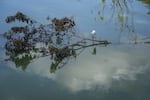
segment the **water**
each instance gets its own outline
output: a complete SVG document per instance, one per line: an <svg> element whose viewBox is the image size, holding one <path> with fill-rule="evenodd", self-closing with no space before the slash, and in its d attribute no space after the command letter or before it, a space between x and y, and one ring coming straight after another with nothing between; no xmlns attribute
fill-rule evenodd
<svg viewBox="0 0 150 100"><path fill-rule="evenodd" d="M106 0L106 3L103 4L100 0L42 0L44 1L36 0L21 0L23 1L15 0L11 1L7 0L0 0L0 10L1 14L0 19L0 32L1 34L7 31L11 26L16 24L6 24L4 21L6 16L13 15L18 11L22 11L23 12L30 17L42 23L47 23L46 18L48 15L52 18L56 17L61 18L66 16L69 17L73 16L76 23L76 29L79 35L86 37L90 37L90 33L92 30L96 30L96 37L99 39L105 39L112 42L112 44L107 46L96 46L87 48L78 56L75 58L70 58L65 66L59 69L54 73L50 73L50 66L51 62L50 57L42 57L38 59L34 59L31 63L29 63L26 69L20 66L16 67L14 62L8 61L9 62L3 60L8 57L6 57L5 52L4 45L6 41L1 35L0 38L0 100L63 100L85 100L83 99L90 100L150 100L149 92L150 94L150 80L149 76L150 70L150 61L149 63L150 55L150 44L144 44L145 41L149 41L150 31L150 17L147 13L149 10L149 5L143 3L139 1L133 0L128 0L128 9L125 7L120 11L119 7L114 9L113 10L111 0ZM96 55L92 55L93 49L96 47ZM115 11L112 16L112 12ZM136 41L136 45L134 44Z"/></svg>

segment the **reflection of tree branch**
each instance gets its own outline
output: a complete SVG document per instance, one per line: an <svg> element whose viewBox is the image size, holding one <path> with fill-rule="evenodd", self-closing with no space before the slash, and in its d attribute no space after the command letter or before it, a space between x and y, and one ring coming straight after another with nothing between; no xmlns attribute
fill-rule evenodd
<svg viewBox="0 0 150 100"><path fill-rule="evenodd" d="M24 27L13 27L7 32L4 35L7 40L5 46L7 56L9 56L9 60L10 60L16 64L16 67L22 67L23 70L25 70L30 62L34 59L36 58L50 56L52 62L50 66L50 72L54 72L58 69L64 66L68 62L70 57L74 57L75 58L85 49L90 47L94 47L93 52L93 54L96 54L96 47L93 46L101 45L105 46L110 44L112 43L106 40L97 40L96 37L92 38L86 38L79 35L73 30L75 25L74 19L70 19L66 17L61 19L55 19L57 18L52 19L51 23L47 25L40 24L35 21L34 22L25 15L20 12L19 11L19 16L18 13L14 16L7 17L6 22L9 23L17 20L21 21L27 25ZM72 38L75 38L75 43L71 43L73 42ZM42 46L38 46L41 42ZM144 43L148 43L150 42L146 42ZM19 57L21 56L22 58Z"/></svg>
<svg viewBox="0 0 150 100"><path fill-rule="evenodd" d="M146 44L150 44L150 41L146 41L148 42L143 42Z"/></svg>
<svg viewBox="0 0 150 100"><path fill-rule="evenodd" d="M130 12L130 8L128 7L132 7L132 1L126 0L112 0L111 5L112 3L112 7L110 9L111 12L109 12L107 13L111 13L110 16L109 21L108 19L109 22L113 20L111 19L114 19L118 25L118 27L120 31L121 33L122 31L127 29L128 31L132 31L133 26L134 27L132 23L129 23L132 21L129 21L130 19L133 20L130 16L129 14ZM101 16L105 17L103 13L98 13L98 16L99 14L101 20L103 20L104 18L101 19ZM97 12L104 12L106 8L105 9L101 9ZM105 5L106 2L101 1L103 6L104 5ZM132 24L131 25L131 26L128 25Z"/></svg>
<svg viewBox="0 0 150 100"><path fill-rule="evenodd" d="M107 42L100 42L102 43L97 43L85 45L78 45L81 46L73 50L79 50L85 48L91 47L99 45L104 45L105 46L111 43Z"/></svg>

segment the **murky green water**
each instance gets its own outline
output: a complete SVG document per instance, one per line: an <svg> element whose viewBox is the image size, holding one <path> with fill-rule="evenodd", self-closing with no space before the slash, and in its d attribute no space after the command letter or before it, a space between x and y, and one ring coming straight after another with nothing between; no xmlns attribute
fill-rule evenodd
<svg viewBox="0 0 150 100"><path fill-rule="evenodd" d="M75 28L78 34L84 37L90 37L90 33L92 30L96 30L96 37L99 39L104 39L112 42L112 44L105 46L97 46L86 48L80 54L80 55L75 58L72 57L67 59L68 60L67 64L63 67L59 69L54 73L50 73L50 65L52 61L49 56L35 59L26 67L19 66L15 66L14 62L3 60L6 58L4 45L6 41L1 35L0 38L0 100L85 100L150 100L149 92L150 94L150 80L149 76L150 70L150 44L145 44L144 42L150 42L150 25L149 4L148 0L142 0L146 2L144 2L133 0L116 0L113 6L111 0L51 0L42 0L44 1L36 0L15 0L11 1L7 0L1 0L0 3L0 32L1 34L7 31L11 26L15 26L15 24L5 24L5 18L10 15L14 15L18 11L23 12L30 17L42 23L47 23L46 17L49 16L52 18L56 17L59 18L65 17L69 17L73 16L76 23ZM96 48L94 55L93 53L93 49ZM118 5L118 1L119 1L121 5ZM127 5L123 3L125 1L126 1Z"/></svg>

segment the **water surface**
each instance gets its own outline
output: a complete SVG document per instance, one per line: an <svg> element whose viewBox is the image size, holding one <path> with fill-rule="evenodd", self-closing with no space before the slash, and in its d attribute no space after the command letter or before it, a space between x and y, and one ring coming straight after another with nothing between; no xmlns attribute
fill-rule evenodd
<svg viewBox="0 0 150 100"><path fill-rule="evenodd" d="M13 15L18 11L23 12L30 17L37 20L42 23L47 23L46 18L47 16L60 18L67 16L68 17L73 16L76 23L76 29L79 35L81 35L85 37L89 37L92 30L96 30L96 34L97 38L109 40L113 44L106 46L96 46L96 55L92 55L93 47L86 48L77 58L70 58L67 64L62 68L58 70L54 73L50 73L50 67L51 61L49 56L33 60L27 67L24 71L21 67L16 67L14 62L8 61L9 62L3 60L6 58L4 46L6 40L0 35L0 100L48 100L52 99L57 100L85 100L83 99L90 100L150 100L149 92L150 94L150 80L149 76L150 70L150 61L149 63L150 55L150 44L140 43L144 41L149 41L150 31L150 17L147 13L149 10L149 6L139 1L133 0L133 2L128 2L128 10L124 8L121 13L119 8L115 8L114 17L112 17L112 5L111 0L106 0L106 3L103 4L100 0L42 0L44 1L36 0L21 0L23 1L15 0L11 1L7 0L0 0L0 10L1 14L0 19L0 32L1 34L7 31L13 24L6 24L5 21L6 16ZM124 17L124 21L120 20L119 18L122 18L122 14ZM129 25L128 29L126 25ZM134 44L136 42L139 44Z"/></svg>

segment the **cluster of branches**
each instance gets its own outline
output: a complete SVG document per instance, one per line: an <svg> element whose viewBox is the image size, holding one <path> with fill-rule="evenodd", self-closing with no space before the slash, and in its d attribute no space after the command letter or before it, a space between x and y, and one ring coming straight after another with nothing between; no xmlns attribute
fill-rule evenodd
<svg viewBox="0 0 150 100"><path fill-rule="evenodd" d="M16 15L12 16L8 16L5 21L7 22L5 23L10 23L16 21L16 20L28 23L31 23L32 25L33 21L21 12L17 12Z"/></svg>
<svg viewBox="0 0 150 100"><path fill-rule="evenodd" d="M17 26L11 27L11 29L4 33L4 37L8 40L7 41L5 45L6 53L9 58L6 60L10 60L13 61L16 65L16 67L22 67L22 69L26 69L28 65L33 59L41 57L50 56L52 61L51 65L50 66L50 72L54 72L59 68L63 67L66 63L67 59L71 57L76 57L79 53L80 55L80 49L82 52L82 49L96 45L107 45L111 43L106 40L102 41L96 40L93 38L84 38L76 34L75 27L75 22L73 18L69 18L65 17L61 19L54 18L47 24L42 24L38 22L31 19L21 12L17 12L14 16L8 16L6 19L6 23L9 23L18 21L24 23L25 26ZM76 41L72 42L72 38L77 38ZM94 48L94 55L96 51L96 48ZM90 45L88 41L92 41Z"/></svg>

